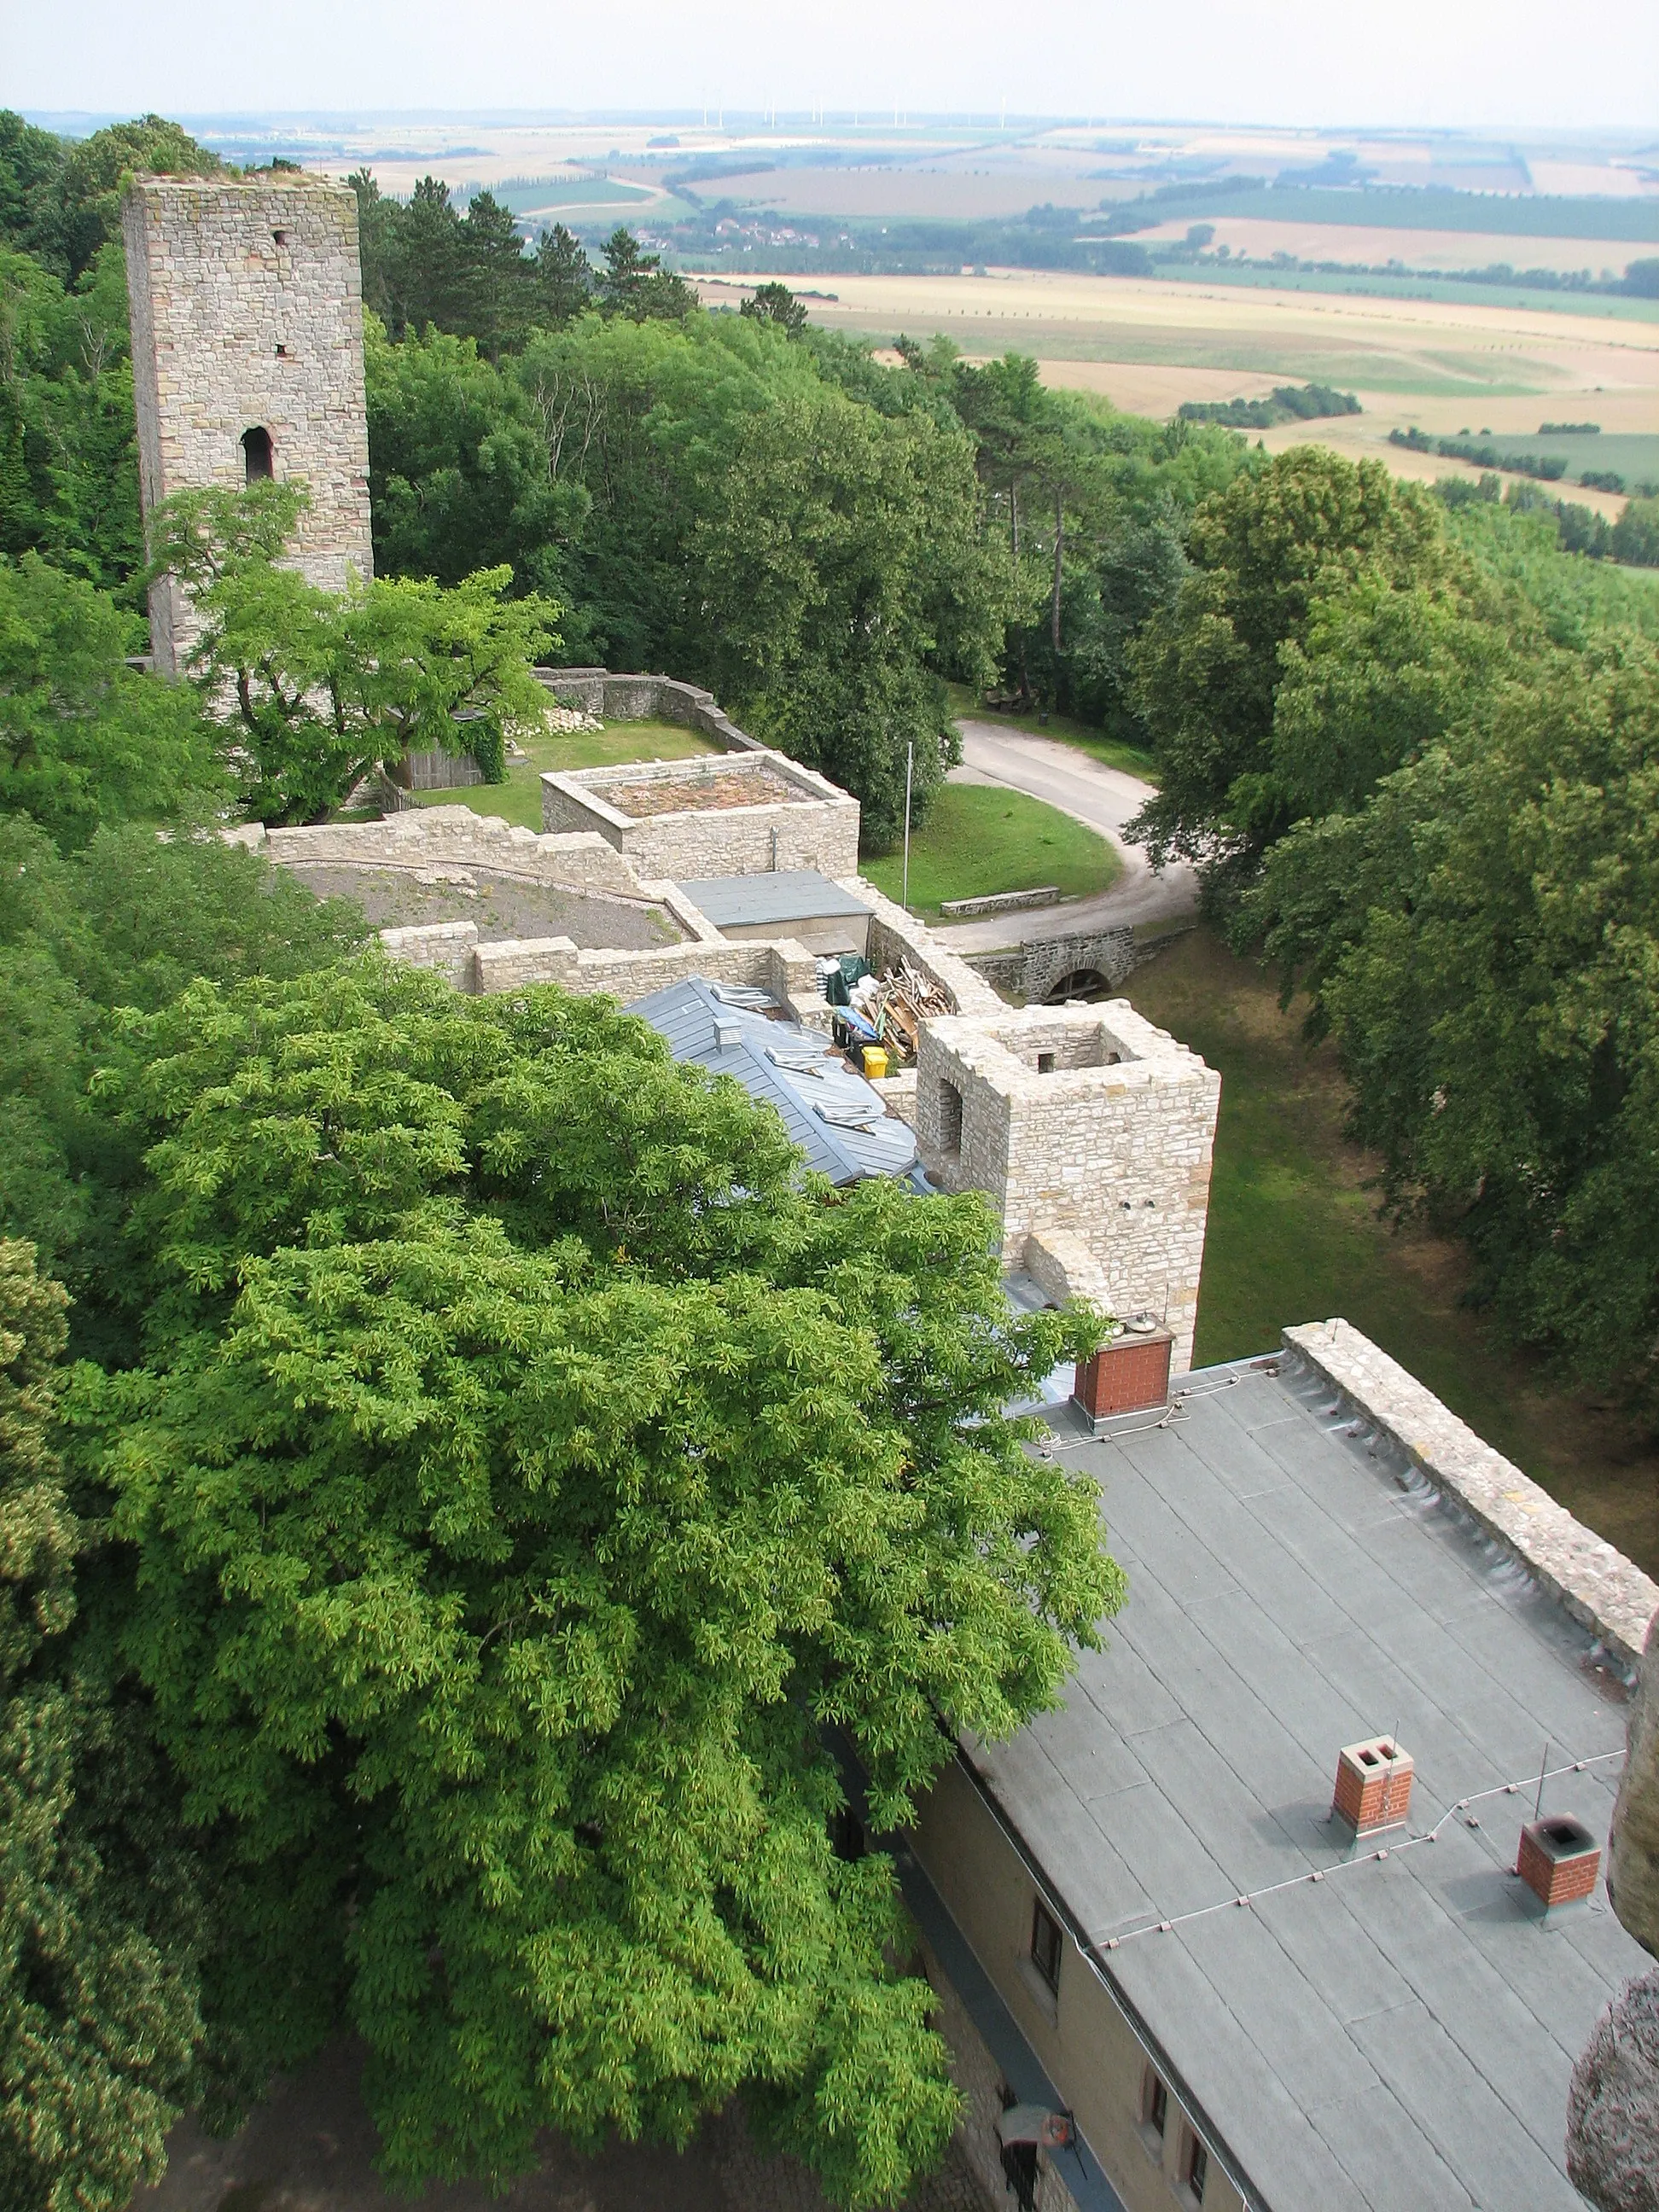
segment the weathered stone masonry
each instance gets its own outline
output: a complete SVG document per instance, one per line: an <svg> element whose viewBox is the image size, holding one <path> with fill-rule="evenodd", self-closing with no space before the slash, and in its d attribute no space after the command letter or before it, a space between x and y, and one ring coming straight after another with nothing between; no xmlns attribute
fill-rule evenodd
<svg viewBox="0 0 1659 2212"><path fill-rule="evenodd" d="M924 1024L918 1060L915 1129L927 1171L949 1189L977 1188L989 1194L1002 1217L1005 1261L1011 1266L1037 1264L1038 1279L1097 1297L1119 1316L1146 1309L1164 1320L1175 1337L1171 1370L1182 1373L1191 1365L1220 1079L1201 1060L1118 1000L1101 1006L1036 1007L1004 1012L1000 1019L949 1018Z"/></svg>
<svg viewBox="0 0 1659 2212"><path fill-rule="evenodd" d="M316 584L338 592L354 568L365 579L373 572L356 201L351 191L307 175L222 179L135 179L123 207L143 513L182 488L239 487L249 479L246 434L264 431L270 440L270 473L280 481L304 480L311 502L295 538L295 563ZM158 671L176 674L194 633L187 601L170 579L151 591L152 641Z"/></svg>

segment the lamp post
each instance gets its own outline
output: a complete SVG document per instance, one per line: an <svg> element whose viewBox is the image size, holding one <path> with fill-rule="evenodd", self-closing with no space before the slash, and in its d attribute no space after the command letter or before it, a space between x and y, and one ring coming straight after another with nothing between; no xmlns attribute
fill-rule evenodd
<svg viewBox="0 0 1659 2212"><path fill-rule="evenodd" d="M914 741L907 745L907 761L902 903L907 914L908 907L908 877L911 818L911 799L914 762Z"/></svg>

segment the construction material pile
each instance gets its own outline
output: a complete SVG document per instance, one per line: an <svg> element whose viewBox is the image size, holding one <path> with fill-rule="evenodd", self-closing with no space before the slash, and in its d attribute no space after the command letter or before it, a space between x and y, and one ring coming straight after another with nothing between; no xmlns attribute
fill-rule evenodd
<svg viewBox="0 0 1659 2212"><path fill-rule="evenodd" d="M921 1022L925 1018L948 1015L954 1010L947 994L905 957L896 970L879 976L859 956L849 955L821 963L826 997L837 1010L832 1024L837 1042L851 1050L875 1043L885 1048L892 1065L913 1064L917 1054Z"/></svg>

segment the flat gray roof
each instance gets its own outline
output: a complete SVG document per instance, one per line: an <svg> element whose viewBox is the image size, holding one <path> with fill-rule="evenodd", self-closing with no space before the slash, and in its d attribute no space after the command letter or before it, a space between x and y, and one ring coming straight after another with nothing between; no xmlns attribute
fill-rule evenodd
<svg viewBox="0 0 1659 2212"><path fill-rule="evenodd" d="M1583 2212L1565 2170L1563 2140L1570 2073L1602 2006L1650 1962L1609 1910L1604 1893L1543 1923L1512 1869L1547 1740L1552 1769L1593 1761L1548 1781L1543 1803L1606 1836L1626 1741L1622 1690L1592 1664L1589 1636L1419 1481L1406 1487L1322 1380L1290 1358L1189 1376L1169 1421L1129 1415L1097 1441L1057 1414L1054 1449L1099 1480L1111 1547L1127 1573L1129 1596L1101 1655L1084 1655L1061 1711L1040 1718L1006 1746L967 1746L965 1755L1105 1973L1142 2019L1253 2187L1274 2212L1418 2212L1477 2206ZM1417 1764L1410 1826L1351 1847L1328 1820L1340 1747L1395 1732Z"/></svg>
<svg viewBox="0 0 1659 2212"><path fill-rule="evenodd" d="M830 878L816 871L775 871L758 873L681 881L679 887L715 927L756 925L870 914L870 908Z"/></svg>

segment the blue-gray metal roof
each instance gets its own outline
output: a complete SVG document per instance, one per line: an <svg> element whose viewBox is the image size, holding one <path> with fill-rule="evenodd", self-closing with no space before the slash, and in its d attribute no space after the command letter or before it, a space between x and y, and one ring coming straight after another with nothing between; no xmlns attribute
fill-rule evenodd
<svg viewBox="0 0 1659 2212"><path fill-rule="evenodd" d="M1512 1869L1547 1739L1553 1770L1543 1803L1606 1837L1625 1742L1626 1710L1580 1628L1402 1468L1393 1471L1317 1377L1289 1358L1192 1375L1170 1421L1129 1415L1097 1441L1057 1414L1054 1448L1100 1481L1111 1547L1128 1574L1128 1597L1102 1653L1082 1656L1064 1705L999 1747L967 1746L964 1755L1106 1976L1143 2021L1258 2196L1274 2212L1454 2212L1455 2207L1583 2212L1565 2170L1563 2142L1570 2071L1603 2005L1649 1960L1615 1920L1604 1895L1542 1923ZM1409 1827L1351 1851L1328 1820L1340 1747L1395 1732L1417 1764Z"/></svg>
<svg viewBox="0 0 1659 2212"><path fill-rule="evenodd" d="M915 1136L905 1121L887 1115L878 1091L848 1066L822 1035L769 1018L756 1002L763 994L733 993L696 977L675 983L631 1005L627 1011L643 1018L665 1038L674 1058L732 1077L779 1112L792 1140L804 1151L807 1167L840 1185L874 1175L904 1176L916 1165Z"/></svg>
<svg viewBox="0 0 1659 2212"><path fill-rule="evenodd" d="M715 927L757 925L870 914L870 908L830 878L816 871L774 871L765 872L683 881L678 886Z"/></svg>

